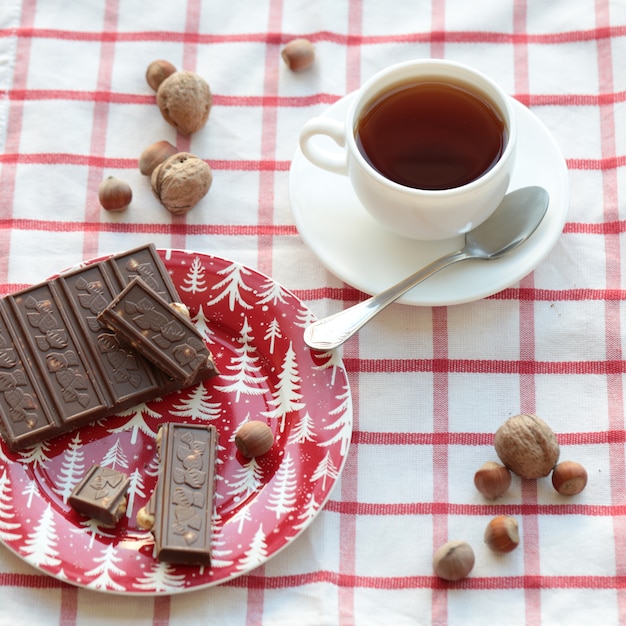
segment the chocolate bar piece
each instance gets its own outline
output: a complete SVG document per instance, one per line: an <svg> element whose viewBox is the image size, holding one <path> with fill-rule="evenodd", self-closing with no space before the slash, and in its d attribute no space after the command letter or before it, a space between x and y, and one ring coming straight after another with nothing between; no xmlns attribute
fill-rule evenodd
<svg viewBox="0 0 626 626"><path fill-rule="evenodd" d="M127 505L126 494L129 488L130 480L126 474L113 469L94 465L72 491L68 499L69 504L77 511L82 514L96 519L108 525L115 525L126 511Z"/></svg>
<svg viewBox="0 0 626 626"><path fill-rule="evenodd" d="M169 376L185 385L189 384L206 368L214 368L211 354L201 336L191 321L172 307L167 301L162 298L141 279L137 277L99 314L98 320L114 332Z"/></svg>
<svg viewBox="0 0 626 626"><path fill-rule="evenodd" d="M217 430L212 425L165 423L160 429L158 437L159 445L159 472L156 487L145 508L138 513L138 526L151 529L155 540L154 556L157 560L180 564L209 566L211 562L211 524L214 502L216 452L217 444ZM139 520L143 517L150 520L148 524Z"/></svg>
<svg viewBox="0 0 626 626"><path fill-rule="evenodd" d="M171 279L154 246L150 244L111 257L103 261L82 266L58 277L6 296L0 300L0 433L12 451L22 449L184 387L182 382L174 380L132 348L124 343L98 320L98 315L133 280L139 278L168 302L178 302L179 298ZM199 372L194 383L216 374L216 370L209 367Z"/></svg>

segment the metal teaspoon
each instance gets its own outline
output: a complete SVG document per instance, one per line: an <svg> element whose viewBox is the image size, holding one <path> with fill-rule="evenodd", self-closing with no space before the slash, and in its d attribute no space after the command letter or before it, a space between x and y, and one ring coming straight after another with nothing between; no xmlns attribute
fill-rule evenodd
<svg viewBox="0 0 626 626"><path fill-rule="evenodd" d="M311 348L319 350L331 350L341 345L381 311L411 289L434 274L454 263L468 259L494 260L511 252L528 239L540 224L547 210L549 202L549 194L543 187L533 186L519 189L507 194L493 214L483 223L465 235L465 244L462 249L448 254L430 263L420 270L379 294L335 314L319 320L307 327L304 332L305 343Z"/></svg>

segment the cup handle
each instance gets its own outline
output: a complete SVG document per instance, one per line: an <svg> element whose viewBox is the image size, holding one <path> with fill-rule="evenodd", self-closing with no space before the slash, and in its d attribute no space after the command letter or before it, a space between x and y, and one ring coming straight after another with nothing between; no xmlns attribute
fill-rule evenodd
<svg viewBox="0 0 626 626"><path fill-rule="evenodd" d="M314 164L331 172L344 175L348 175L347 160L347 152L345 146L345 124L330 118L318 117L308 121L301 130L299 142L301 150L305 157ZM312 140L317 135L329 136L342 150L341 152L324 149Z"/></svg>

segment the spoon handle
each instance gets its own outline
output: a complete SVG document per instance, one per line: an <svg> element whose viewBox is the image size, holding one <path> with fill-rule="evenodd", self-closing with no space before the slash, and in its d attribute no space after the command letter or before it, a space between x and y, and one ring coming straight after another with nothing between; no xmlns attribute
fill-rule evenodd
<svg viewBox="0 0 626 626"><path fill-rule="evenodd" d="M444 256L430 263L423 268L391 287L370 298L344 310L315 322L306 328L304 332L305 343L311 348L319 350L331 350L337 348L381 311L408 291L434 274L456 262L472 257L463 249Z"/></svg>

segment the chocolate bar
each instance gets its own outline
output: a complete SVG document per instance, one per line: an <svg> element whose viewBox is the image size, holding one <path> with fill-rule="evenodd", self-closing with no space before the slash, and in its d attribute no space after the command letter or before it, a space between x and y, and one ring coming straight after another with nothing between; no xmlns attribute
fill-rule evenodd
<svg viewBox="0 0 626 626"><path fill-rule="evenodd" d="M217 430L212 425L165 423L159 430L159 471L156 487L145 508L139 511L137 522L140 527L150 529L155 539L154 555L157 560L178 564L211 566L211 523L214 501Z"/></svg>
<svg viewBox="0 0 626 626"><path fill-rule="evenodd" d="M110 329L173 379L187 386L206 368L214 368L211 354L201 336L189 318L180 313L139 278L135 278L98 316L98 320Z"/></svg>
<svg viewBox="0 0 626 626"><path fill-rule="evenodd" d="M0 433L11 450L19 450L184 387L124 342L98 320L98 316L132 280L139 278L167 302L178 302L179 298L171 279L154 246L149 244L76 269L60 276L6 296L0 300ZM198 373L194 383L216 374L216 369L209 367Z"/></svg>
<svg viewBox="0 0 626 626"><path fill-rule="evenodd" d="M67 502L78 512L84 515L98 520L109 525L115 525L126 511L127 503L126 494L130 485L130 479L123 473L113 469L94 465L72 491Z"/></svg>

